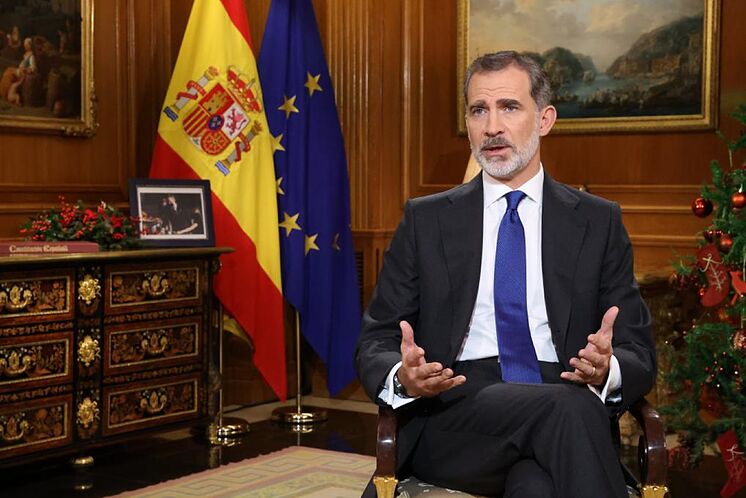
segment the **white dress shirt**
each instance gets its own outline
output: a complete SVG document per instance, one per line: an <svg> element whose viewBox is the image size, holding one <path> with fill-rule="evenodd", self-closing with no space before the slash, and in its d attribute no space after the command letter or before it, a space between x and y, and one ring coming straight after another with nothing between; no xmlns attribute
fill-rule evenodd
<svg viewBox="0 0 746 498"><path fill-rule="evenodd" d="M475 360L499 355L499 346L497 340L494 307L494 270L496 246L500 223L507 207L505 195L513 189L488 175L483 173L484 204L481 271L478 291L467 334L457 357L457 361ZM543 283L541 237L544 172L542 166L537 174L518 188L527 195L519 204L517 210L524 228L526 248L526 285L527 311L531 338L539 361L555 363L559 361L551 336L546 307ZM589 385L590 389L604 402L608 394L621 387L621 374L618 360L612 355L609 375L605 386L601 390ZM393 392L393 376L401 365L400 361L391 369L379 398L394 408L401 406L414 399L397 397Z"/></svg>

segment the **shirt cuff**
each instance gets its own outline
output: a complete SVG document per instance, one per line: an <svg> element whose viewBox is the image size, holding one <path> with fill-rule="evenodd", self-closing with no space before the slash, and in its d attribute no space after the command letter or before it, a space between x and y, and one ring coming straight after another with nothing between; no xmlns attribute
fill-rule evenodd
<svg viewBox="0 0 746 498"><path fill-rule="evenodd" d="M605 403L610 394L619 390L622 386L621 370L618 361L614 355L612 355L610 361L609 368L609 372L606 383L600 391L598 387L588 384L588 388L599 397L602 402Z"/></svg>
<svg viewBox="0 0 746 498"><path fill-rule="evenodd" d="M400 362L396 363L389 373L382 389L378 396L383 402L395 409L405 405L417 399L416 397L404 398L399 396L394 393L393 378L396 373L402 364L401 360Z"/></svg>

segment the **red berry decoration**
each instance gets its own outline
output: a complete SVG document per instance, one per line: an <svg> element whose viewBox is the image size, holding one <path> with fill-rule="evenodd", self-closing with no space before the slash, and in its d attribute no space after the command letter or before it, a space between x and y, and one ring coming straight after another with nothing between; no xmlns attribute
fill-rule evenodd
<svg viewBox="0 0 746 498"><path fill-rule="evenodd" d="M746 194L740 191L734 192L731 196L731 203L734 208L740 209L746 206Z"/></svg>
<svg viewBox="0 0 746 498"><path fill-rule="evenodd" d="M733 240L730 235L726 234L721 234L718 242L718 246L720 251L727 254L731 249L733 245Z"/></svg>
<svg viewBox="0 0 746 498"><path fill-rule="evenodd" d="M691 207L694 214L698 217L703 218L711 214L713 209L713 205L711 201L701 197L697 197L692 203Z"/></svg>

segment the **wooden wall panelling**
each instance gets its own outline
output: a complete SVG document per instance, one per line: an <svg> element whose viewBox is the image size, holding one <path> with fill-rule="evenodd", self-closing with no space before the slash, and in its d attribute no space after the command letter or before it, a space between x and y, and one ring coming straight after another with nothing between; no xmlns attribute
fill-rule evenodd
<svg viewBox="0 0 746 498"><path fill-rule="evenodd" d="M468 140L457 135L456 124L456 37L456 0L428 0L425 7L425 0L405 0L405 24L403 28L403 36L408 39L405 43L403 84L404 88L404 128L405 139L402 145L407 189L404 194L407 198L441 191L460 183L465 170L469 154Z"/></svg>
<svg viewBox="0 0 746 498"><path fill-rule="evenodd" d="M127 34L128 60L128 73L130 96L128 114L128 124L136 145L133 149L133 155L130 159L133 164L132 169L135 177L147 177L162 107L175 60L171 58L173 45L171 34L172 26L172 1L162 0L154 2L146 0L129 0L128 5L128 17L131 21ZM179 36L183 35L183 25ZM181 40L176 45L177 51Z"/></svg>
<svg viewBox="0 0 746 498"><path fill-rule="evenodd" d="M354 230L386 227L399 218L401 204L401 159L400 154L402 139L398 126L404 114L401 105L401 48L402 44L401 23L402 1L388 0L381 2L337 0L329 0L324 10L317 8L317 17L325 19L325 26L320 22L332 79L335 86L335 95L346 147L350 177L352 225Z"/></svg>

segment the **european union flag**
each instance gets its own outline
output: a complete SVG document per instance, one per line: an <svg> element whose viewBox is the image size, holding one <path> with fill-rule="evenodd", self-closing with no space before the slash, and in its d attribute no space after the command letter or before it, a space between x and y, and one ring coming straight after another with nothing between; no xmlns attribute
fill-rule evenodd
<svg viewBox="0 0 746 498"><path fill-rule="evenodd" d="M283 290L285 298L300 313L302 334L327 366L329 392L334 396L354 379L353 354L360 327L361 315L350 224L349 182L343 140L334 99L334 95L311 0L272 0L258 64L268 122L274 143L274 155L277 183Z"/></svg>

